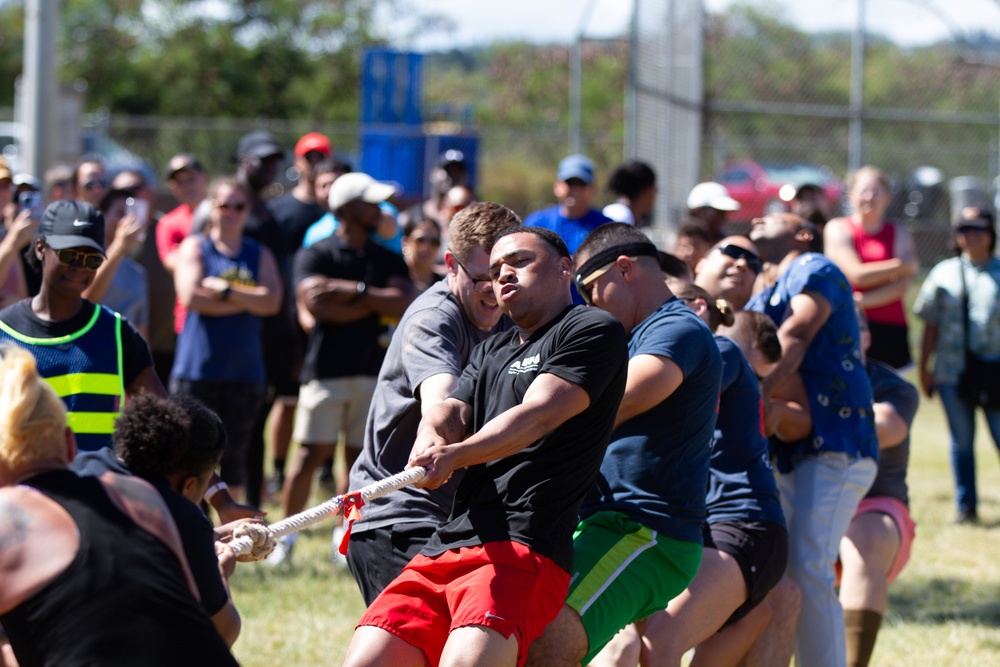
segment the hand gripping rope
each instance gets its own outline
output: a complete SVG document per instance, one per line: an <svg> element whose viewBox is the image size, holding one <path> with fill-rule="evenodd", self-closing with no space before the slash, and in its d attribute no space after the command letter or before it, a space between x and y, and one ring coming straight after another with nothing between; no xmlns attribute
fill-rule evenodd
<svg viewBox="0 0 1000 667"><path fill-rule="evenodd" d="M426 472L425 468L417 466L366 486L357 491L332 498L314 507L267 526L268 530L275 539L296 532L330 517L340 514L344 511L355 509L368 502L423 479ZM254 546L252 538L243 536L234 538L229 544L237 556L251 551Z"/></svg>

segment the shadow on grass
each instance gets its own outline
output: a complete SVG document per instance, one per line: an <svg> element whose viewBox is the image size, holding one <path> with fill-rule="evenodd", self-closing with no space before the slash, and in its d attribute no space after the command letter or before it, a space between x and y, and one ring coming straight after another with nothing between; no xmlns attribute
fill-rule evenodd
<svg viewBox="0 0 1000 667"><path fill-rule="evenodd" d="M890 588L890 608L902 621L926 624L943 624L951 622L963 622L994 626L1000 625L1000 585L946 578L934 578L926 581L916 582L895 581Z"/></svg>

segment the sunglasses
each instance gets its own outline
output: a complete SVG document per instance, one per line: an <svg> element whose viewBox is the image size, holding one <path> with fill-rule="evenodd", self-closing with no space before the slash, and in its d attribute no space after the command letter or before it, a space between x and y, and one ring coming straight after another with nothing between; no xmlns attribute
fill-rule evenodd
<svg viewBox="0 0 1000 667"><path fill-rule="evenodd" d="M214 204L217 208L228 211L231 210L239 213L244 211L248 208L246 202L234 203L220 202L216 201Z"/></svg>
<svg viewBox="0 0 1000 667"><path fill-rule="evenodd" d="M586 276L578 276L575 282L578 291L581 296L588 305L593 305L592 296L592 287L594 282L600 277L607 273L616 265L618 260L617 259L607 264L596 269ZM637 261L639 257L628 257L633 262Z"/></svg>
<svg viewBox="0 0 1000 667"><path fill-rule="evenodd" d="M103 263L105 259L103 255L99 253L84 252L73 249L53 249L60 264L66 266L82 266L87 269L92 270L98 269Z"/></svg>
<svg viewBox="0 0 1000 667"><path fill-rule="evenodd" d="M430 245L438 248L441 244L440 238L432 237L419 237L415 236L409 238L415 243L421 245Z"/></svg>
<svg viewBox="0 0 1000 667"><path fill-rule="evenodd" d="M972 233L985 233L988 231L984 228L973 226L961 226L956 229L958 234L966 235Z"/></svg>
<svg viewBox="0 0 1000 667"><path fill-rule="evenodd" d="M89 181L88 181L83 185L84 189L88 190L92 190L98 188L106 188L108 184L108 181L104 179L94 179Z"/></svg>
<svg viewBox="0 0 1000 667"><path fill-rule="evenodd" d="M480 277L478 278L472 275L464 265L458 258L459 257L453 255L455 262L466 275L470 281L472 281L475 290L479 290L485 286L492 288L492 280L488 277Z"/></svg>
<svg viewBox="0 0 1000 667"><path fill-rule="evenodd" d="M733 244L728 244L718 249L721 253L735 260L744 260L750 270L758 274L762 268L762 261L756 254L746 249Z"/></svg>

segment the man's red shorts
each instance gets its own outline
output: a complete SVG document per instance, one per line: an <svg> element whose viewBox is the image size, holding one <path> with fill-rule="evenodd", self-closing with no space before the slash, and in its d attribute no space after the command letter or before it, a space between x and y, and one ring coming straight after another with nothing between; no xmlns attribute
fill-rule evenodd
<svg viewBox="0 0 1000 667"><path fill-rule="evenodd" d="M451 550L432 558L418 554L404 569L400 575L379 595L359 621L358 626L373 626L381 628L422 650L429 664L437 666L451 630L472 625L488 627L507 638L516 634L519 646L518 665L524 665L531 642L538 637L563 607L568 590L569 574L548 558L534 552L525 545L509 541Z"/></svg>

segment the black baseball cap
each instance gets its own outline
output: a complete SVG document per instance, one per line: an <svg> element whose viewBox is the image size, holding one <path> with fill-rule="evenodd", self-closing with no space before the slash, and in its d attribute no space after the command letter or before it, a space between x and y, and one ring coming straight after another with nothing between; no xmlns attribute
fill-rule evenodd
<svg viewBox="0 0 1000 667"><path fill-rule="evenodd" d="M455 149L450 149L443 152L439 157L438 166L442 168L454 164L460 164L464 166L466 165L466 157L462 151Z"/></svg>
<svg viewBox="0 0 1000 667"><path fill-rule="evenodd" d="M240 138L238 145L238 158L253 157L263 159L275 155L283 158L284 152L280 145L273 136L268 131L258 130L247 133Z"/></svg>
<svg viewBox="0 0 1000 667"><path fill-rule="evenodd" d="M90 204L82 201L62 200L51 203L46 209L39 224L38 234L45 236L45 243L54 250L82 247L92 248L104 254L105 221L100 211Z"/></svg>

